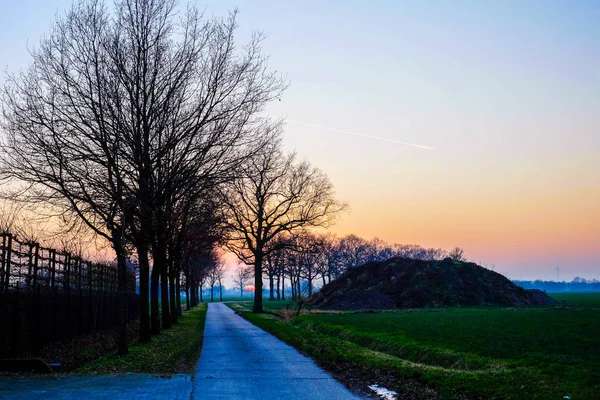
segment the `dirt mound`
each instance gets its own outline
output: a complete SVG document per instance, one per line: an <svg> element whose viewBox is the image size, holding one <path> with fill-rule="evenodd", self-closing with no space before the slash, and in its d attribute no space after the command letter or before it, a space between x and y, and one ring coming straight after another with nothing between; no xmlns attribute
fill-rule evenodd
<svg viewBox="0 0 600 400"><path fill-rule="evenodd" d="M393 258L384 262L373 262L352 268L325 286L310 298L311 305L319 308L344 310L408 308L425 307L499 305L503 306L544 305L556 304L555 300L538 290L526 290L516 285L502 275L473 263L459 262L448 258L442 261L427 261L402 258Z"/></svg>

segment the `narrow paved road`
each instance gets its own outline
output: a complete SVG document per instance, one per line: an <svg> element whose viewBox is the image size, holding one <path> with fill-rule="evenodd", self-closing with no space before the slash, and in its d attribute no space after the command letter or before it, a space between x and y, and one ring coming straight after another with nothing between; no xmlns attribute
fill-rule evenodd
<svg viewBox="0 0 600 400"><path fill-rule="evenodd" d="M232 309L221 303L209 303L204 335L204 341L197 371L193 379L193 390L192 394L194 399L284 399L288 400L303 399L352 399L357 398L327 373L316 366L313 361L273 336L258 328L234 313Z"/></svg>

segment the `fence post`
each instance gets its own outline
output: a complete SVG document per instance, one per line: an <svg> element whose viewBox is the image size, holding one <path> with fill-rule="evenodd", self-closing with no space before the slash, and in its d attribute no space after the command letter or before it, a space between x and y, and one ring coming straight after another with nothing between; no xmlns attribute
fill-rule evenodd
<svg viewBox="0 0 600 400"><path fill-rule="evenodd" d="M28 272L26 280L27 287L30 288L32 287L32 282L33 262L33 246L34 246L33 242L28 242L29 249L28 252Z"/></svg>
<svg viewBox="0 0 600 400"><path fill-rule="evenodd" d="M5 287L5 283L7 267L6 268L7 255L7 251L8 233L4 232L3 234L2 232L2 250L1 257L2 257L1 261L2 273L0 276L0 289L4 289Z"/></svg>
<svg viewBox="0 0 600 400"><path fill-rule="evenodd" d="M7 257L5 259L5 289L8 290L9 288L10 277L10 273L12 254L12 234L8 233L8 242L6 250Z"/></svg>
<svg viewBox="0 0 600 400"><path fill-rule="evenodd" d="M77 260L78 279L77 286L80 290L81 289L81 285L82 269L82 259L78 257Z"/></svg>
<svg viewBox="0 0 600 400"><path fill-rule="evenodd" d="M36 287L37 285L38 261L39 263L39 247L40 247L39 243L34 243L34 247L35 251L33 259L33 287Z"/></svg>
<svg viewBox="0 0 600 400"><path fill-rule="evenodd" d="M52 329L52 333L50 337L51 337L53 342L58 339L57 331L58 305L58 296L56 287L54 285L54 278L53 280L53 285L52 290L53 294L52 311L52 324L51 322ZM51 275L54 276L54 273Z"/></svg>
<svg viewBox="0 0 600 400"><path fill-rule="evenodd" d="M54 288L55 286L55 279L56 259L56 251L54 250L50 250L51 254L51 259L50 263L51 271L51 287Z"/></svg>
<svg viewBox="0 0 600 400"><path fill-rule="evenodd" d="M92 332L92 326L93 319L92 315L93 310L92 299L92 264L91 262L87 262L88 278L89 282L88 291L89 295L88 318L88 329L86 333L88 332Z"/></svg>
<svg viewBox="0 0 600 400"><path fill-rule="evenodd" d="M0 288L4 288L4 279L5 263L5 259L6 237L4 233L2 233L2 249L0 263L1 272L0 277Z"/></svg>
<svg viewBox="0 0 600 400"><path fill-rule="evenodd" d="M93 266L92 262L88 262L88 272L89 286L90 294L91 296L92 286L92 264Z"/></svg>
<svg viewBox="0 0 600 400"><path fill-rule="evenodd" d="M83 303L84 305L83 298L83 291L80 285L78 288L79 295L78 296L79 311L78 314L78 324L77 335L80 336L83 334L83 319L84 311L83 313L84 308Z"/></svg>
<svg viewBox="0 0 600 400"><path fill-rule="evenodd" d="M71 305L72 307L71 300L71 288L68 284L65 290L66 290L67 298L67 309L66 307L67 315L67 333L66 337L69 338L73 337L72 336L72 314Z"/></svg>
<svg viewBox="0 0 600 400"><path fill-rule="evenodd" d="M13 322L13 334L12 339L13 349L12 347L13 356L17 357L20 353L21 336L19 333L20 329L19 328L20 317L19 312L19 281L17 281L16 284L14 300L13 313L14 318L12 322Z"/></svg>
<svg viewBox="0 0 600 400"><path fill-rule="evenodd" d="M64 289L66 290L70 285L70 269L71 257L70 253L66 252L64 254L64 264L65 276Z"/></svg>
<svg viewBox="0 0 600 400"><path fill-rule="evenodd" d="M42 342L41 337L42 332L41 331L41 310L40 291L40 287L34 284L35 290L35 302L36 316L34 338L34 350L38 350L41 346Z"/></svg>

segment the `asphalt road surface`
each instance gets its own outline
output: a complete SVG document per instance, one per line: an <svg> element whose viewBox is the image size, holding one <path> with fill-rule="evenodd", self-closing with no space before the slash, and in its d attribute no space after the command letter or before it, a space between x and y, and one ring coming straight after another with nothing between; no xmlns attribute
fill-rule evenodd
<svg viewBox="0 0 600 400"><path fill-rule="evenodd" d="M302 399L352 399L357 398L330 375L317 367L311 359L306 357L290 346L255 326L238 315L231 309L222 303L210 303L208 309L201 355L196 373L193 379L193 387L192 398L197 399L283 399L287 400Z"/></svg>

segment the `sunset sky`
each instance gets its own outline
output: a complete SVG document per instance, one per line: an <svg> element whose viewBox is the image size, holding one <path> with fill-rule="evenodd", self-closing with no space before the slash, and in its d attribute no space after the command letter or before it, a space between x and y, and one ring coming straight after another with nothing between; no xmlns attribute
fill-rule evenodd
<svg viewBox="0 0 600 400"><path fill-rule="evenodd" d="M554 268L558 262L563 280L577 276L600 279L600 2L596 1L411 1L210 1L197 3L210 15L222 16L238 5L240 43L246 42L252 29L268 33L263 49L270 57L270 66L286 75L291 85L280 102L273 103L266 115L286 118L284 145L326 172L335 185L339 198L350 203L351 209L332 230L339 235L353 233L367 238L378 237L392 243L414 243L429 247L463 247L470 260L487 265L513 279L556 279ZM17 71L31 60L25 47L37 44L42 33L47 32L56 12L63 12L72 1L0 0L0 62L2 70Z"/></svg>

